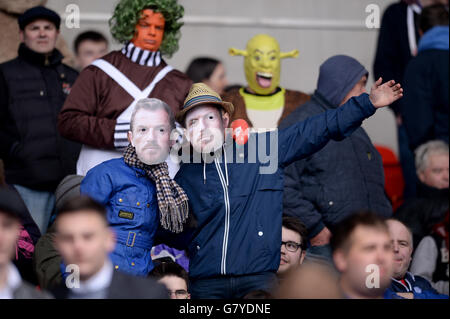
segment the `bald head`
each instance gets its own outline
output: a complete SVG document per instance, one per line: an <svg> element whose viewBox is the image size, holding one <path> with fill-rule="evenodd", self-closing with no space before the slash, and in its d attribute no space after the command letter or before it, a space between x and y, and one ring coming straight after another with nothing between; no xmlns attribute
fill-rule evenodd
<svg viewBox="0 0 450 319"><path fill-rule="evenodd" d="M409 267L413 250L413 238L412 233L406 225L399 221L394 219L388 219L387 222L391 239L394 255L394 273L393 277L398 280L403 279Z"/></svg>

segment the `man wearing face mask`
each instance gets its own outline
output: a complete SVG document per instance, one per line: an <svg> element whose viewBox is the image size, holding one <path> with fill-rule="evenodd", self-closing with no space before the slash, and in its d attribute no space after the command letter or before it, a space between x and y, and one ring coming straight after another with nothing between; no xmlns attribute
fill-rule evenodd
<svg viewBox="0 0 450 319"><path fill-rule="evenodd" d="M246 50L240 50L232 48L228 51L232 55L244 55L244 66L247 86L232 90L223 96L223 100L231 103L235 106L235 111L230 120L230 123L236 119L243 119L252 127L263 130L277 127L280 122L284 118L299 106L306 102L310 99L309 95L299 91L288 90L279 86L280 84L280 65L281 59L291 57L297 57L299 51L295 50L288 52L281 52L278 41L274 38L265 34L258 34L248 41Z"/></svg>
<svg viewBox="0 0 450 319"><path fill-rule="evenodd" d="M170 143L170 133L175 126L174 116L170 107L159 99L142 99L137 103L131 116L130 129L128 133L128 139L130 143L126 149L123 157L103 162L89 171L83 180L80 189L81 193L87 194L105 206L108 212L108 220L117 237L117 244L110 257L116 270L139 276L146 276L153 268L151 249L153 245L155 234L159 224L166 230L173 232L181 232L188 215L187 197L183 190L169 176L167 163L163 161L168 157Z"/></svg>
<svg viewBox="0 0 450 319"><path fill-rule="evenodd" d="M62 135L83 144L77 164L77 175L85 175L89 169L102 162L114 158L120 158L124 149L128 145L127 132L130 127L130 117L134 107L139 99L150 97L159 99L167 103L175 114L180 109L192 83L184 73L174 69L163 60L162 56L171 57L178 49L178 41L182 24L178 20L183 16L184 10L175 0L120 0L110 21L111 32L114 38L125 45L120 51L114 51L95 61L81 72L79 80L74 84L73 91L68 98L58 118L58 128ZM169 162L171 176L175 175L176 166Z"/></svg>

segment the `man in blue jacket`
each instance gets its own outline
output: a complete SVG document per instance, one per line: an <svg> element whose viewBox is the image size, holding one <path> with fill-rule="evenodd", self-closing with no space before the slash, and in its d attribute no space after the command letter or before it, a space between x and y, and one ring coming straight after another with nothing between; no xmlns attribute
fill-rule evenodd
<svg viewBox="0 0 450 319"><path fill-rule="evenodd" d="M329 246L329 240L335 226L351 214L359 210L368 210L376 212L381 217L390 217L392 213L392 208L384 188L384 175L381 157L363 128L359 126L352 134L340 141L331 141L321 150L288 166L285 171L284 208L286 214L298 217L307 227L311 245L307 251L307 258L324 258L331 262L331 250ZM365 88L368 77L368 71L354 58L343 55L336 55L326 60L320 67L317 87L310 101L293 112L280 123L280 129L284 128L315 115L338 108L346 103L352 97L366 92Z"/></svg>
<svg viewBox="0 0 450 319"><path fill-rule="evenodd" d="M188 213L187 197L183 190L169 177L168 168L166 161L169 151L171 130L175 128L175 121L171 108L164 102L158 99L146 98L137 102L131 117L131 129L128 133L128 139L130 143L124 153L124 157L106 161L89 170L81 184L80 191L90 196L105 206L108 213L108 220L115 233L118 243L110 257L116 270L122 271L133 275L146 276L154 267L151 256L151 249L153 245L155 234L159 224L168 231L181 232Z"/></svg>
<svg viewBox="0 0 450 319"><path fill-rule="evenodd" d="M439 294L432 286L428 280L420 276L416 276L407 271L412 260L413 244L413 237L411 231L403 223L398 220L392 219L388 219L386 223L389 229L394 256L394 261L393 274L391 284L385 294L385 298L396 298L396 295L404 298L413 299L448 299L448 295Z"/></svg>
<svg viewBox="0 0 450 319"><path fill-rule="evenodd" d="M282 130L250 135L246 144L232 142L230 138L224 141L224 133L233 112L233 105L220 99L219 95L204 84L198 83L192 86L182 109L177 115L177 121L187 129L186 136L194 150L190 157L185 156L175 179L188 195L191 211L197 222L197 226L189 242L191 298L239 298L254 290L270 290L280 263L281 230L282 226L283 170L289 164L313 153L323 147L331 139L343 139L359 127L364 119L374 114L377 108L388 105L402 96L400 85L392 81L382 84L381 77L373 86L370 96L365 93L351 99L341 108L328 111Z"/></svg>

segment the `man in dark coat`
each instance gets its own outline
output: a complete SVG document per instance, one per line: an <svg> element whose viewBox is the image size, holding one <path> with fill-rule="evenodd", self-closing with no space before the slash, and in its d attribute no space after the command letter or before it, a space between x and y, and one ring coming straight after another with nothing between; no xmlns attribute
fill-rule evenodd
<svg viewBox="0 0 450 319"><path fill-rule="evenodd" d="M323 149L312 155L290 165L285 170L284 209L286 214L299 217L308 229L311 246L308 250L307 257L320 256L325 257L331 261L331 253L328 243L334 226L348 216L358 210L369 210L377 212L380 216L389 217L392 213L392 208L384 190L384 175L381 157L363 128L359 127L351 135L340 141L330 141ZM284 128L311 117L339 107L353 97L366 92L365 87L369 72L356 60L350 57L342 55L338 55L330 58L321 64L317 88L310 101L294 111L281 123L280 128Z"/></svg>
<svg viewBox="0 0 450 319"><path fill-rule="evenodd" d="M78 74L76 71L62 63L63 55L54 47L59 34L60 18L54 11L38 6L28 10L18 18L22 42L18 51L18 57L0 65L0 157L4 160L7 183L13 185L21 195L41 233L45 233L54 205L54 191L59 182L67 175L75 173L75 166L80 146L61 137L56 128L57 116Z"/></svg>
<svg viewBox="0 0 450 319"><path fill-rule="evenodd" d="M449 13L444 5L433 5L423 9L420 19L420 33L423 34L419 42L418 55L410 61L406 69L403 82L405 91L404 99L400 103L400 111L409 141L409 146L413 151L420 145L430 140L439 139L448 144L449 140L449 28Z"/></svg>

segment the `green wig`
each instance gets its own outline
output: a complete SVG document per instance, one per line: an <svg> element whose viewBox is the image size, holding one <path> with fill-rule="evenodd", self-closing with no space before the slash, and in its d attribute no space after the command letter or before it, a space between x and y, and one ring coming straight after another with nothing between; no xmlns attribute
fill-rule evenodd
<svg viewBox="0 0 450 319"><path fill-rule="evenodd" d="M183 17L184 11L183 6L179 5L176 0L121 0L117 5L111 18L109 24L113 38L122 43L126 43L132 39L135 31L135 27L141 17L141 11L148 8L153 10L162 14L165 20L165 24L163 40L160 47L161 54L170 57L178 50L178 42L181 36L180 29L183 23L177 21Z"/></svg>

